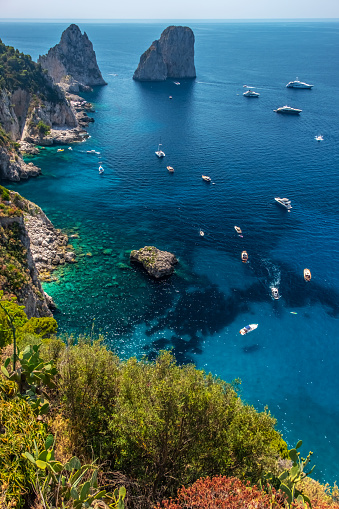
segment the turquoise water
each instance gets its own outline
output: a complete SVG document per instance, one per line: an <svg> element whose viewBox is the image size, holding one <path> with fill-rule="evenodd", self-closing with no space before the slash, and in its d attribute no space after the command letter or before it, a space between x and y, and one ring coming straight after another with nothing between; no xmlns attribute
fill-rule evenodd
<svg viewBox="0 0 339 509"><path fill-rule="evenodd" d="M56 226L80 237L71 239L79 263L60 269L57 281L43 285L59 306L56 315L61 331L89 332L95 318L95 330L103 333L108 344L123 358L132 355L154 357L159 349L172 347L179 362L191 362L229 381L238 377L242 379L242 397L261 411L267 404L290 446L301 438L304 442L303 453L314 450L315 477L332 483L339 478L336 455L338 450L339 288L336 270L339 249L338 222L338 80L337 51L339 39L339 23L190 23L196 37L196 80L175 83L137 83L131 79L141 54L169 23L131 24L80 24L94 44L102 74L108 85L85 96L95 104L94 123L88 127L91 139L59 154L51 147L32 160L44 170L40 178L9 186L40 205ZM4 42L32 55L34 59L57 43L67 23L30 24L0 23L0 36ZM165 281L152 281L137 267L129 265L129 250L152 244L175 253L180 262L173 277ZM314 84L312 91L287 89L285 84L296 77ZM279 116L272 111L286 104L303 110L299 117ZM288 196L294 206L290 214L274 202L274 196ZM260 99L243 98L244 84L257 87ZM241 337L239 329L249 323L259 323L258 330ZM85 153L92 149L98 150L106 173L98 175L98 156ZM166 157L159 161L154 153L161 138ZM277 285L282 298L273 302L269 286ZM302 279L305 266L311 269L312 281L308 284ZM249 255L249 264L241 264L240 253L245 248ZM201 174L210 175L215 185L203 183ZM234 225L242 227L243 239L236 235ZM323 143L313 140L319 133L325 137ZM175 167L174 175L167 172L166 165Z"/></svg>

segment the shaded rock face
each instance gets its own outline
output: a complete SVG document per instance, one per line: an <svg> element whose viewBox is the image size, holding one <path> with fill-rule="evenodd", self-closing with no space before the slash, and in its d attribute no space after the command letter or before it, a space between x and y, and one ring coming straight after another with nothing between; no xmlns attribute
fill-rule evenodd
<svg viewBox="0 0 339 509"><path fill-rule="evenodd" d="M95 52L91 43L86 33L82 34L78 26L72 23L62 34L60 43L49 50L47 54L39 57L38 61L45 70L46 68L56 84L57 82L65 91L75 93L89 89L93 86L108 84L103 79L97 63Z"/></svg>
<svg viewBox="0 0 339 509"><path fill-rule="evenodd" d="M31 163L26 164L23 160L20 154L13 152L8 151L5 147L0 147L0 179L15 181L19 181L22 179L26 179L29 177L38 176L41 172L40 168Z"/></svg>
<svg viewBox="0 0 339 509"><path fill-rule="evenodd" d="M139 64L134 74L133 79L140 81L163 81L169 78L196 78L196 72L194 62L194 42L195 40L193 32L189 27L175 26L169 26L163 32L159 40L153 42L149 49L141 56Z"/></svg>
<svg viewBox="0 0 339 509"><path fill-rule="evenodd" d="M130 262L140 262L148 273L148 274L158 279L164 277L168 276L172 274L174 270L174 266L178 261L175 256L171 253L166 251L162 251L153 246L146 246L138 250L135 250L130 253Z"/></svg>

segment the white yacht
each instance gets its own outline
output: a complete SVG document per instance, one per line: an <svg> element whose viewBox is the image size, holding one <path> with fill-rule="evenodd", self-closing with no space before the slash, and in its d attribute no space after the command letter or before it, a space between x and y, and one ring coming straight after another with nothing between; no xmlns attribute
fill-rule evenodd
<svg viewBox="0 0 339 509"><path fill-rule="evenodd" d="M244 327L239 331L241 335L244 335L254 330L258 327L258 324L249 324Z"/></svg>
<svg viewBox="0 0 339 509"><path fill-rule="evenodd" d="M295 81L293 81L289 82L286 86L288 88L309 89L310 89L314 86L309 84L308 84L299 80L298 81L298 76Z"/></svg>
<svg viewBox="0 0 339 509"><path fill-rule="evenodd" d="M299 109L293 108L289 106L285 105L285 106L277 108L276 110L272 110L278 113L289 114L293 114L297 115L298 114L303 110Z"/></svg>
<svg viewBox="0 0 339 509"><path fill-rule="evenodd" d="M99 169L99 174L102 174L104 171L104 169L100 164Z"/></svg>
<svg viewBox="0 0 339 509"><path fill-rule="evenodd" d="M316 137L315 135L315 140L318 141L323 141L324 139L322 135L317 135Z"/></svg>
<svg viewBox="0 0 339 509"><path fill-rule="evenodd" d="M274 287L271 287L271 292L273 299L278 300L280 296L279 297L279 293L278 288Z"/></svg>
<svg viewBox="0 0 339 509"><path fill-rule="evenodd" d="M283 206L289 211L292 209L291 202L289 199L285 198L275 197L275 201Z"/></svg>
<svg viewBox="0 0 339 509"><path fill-rule="evenodd" d="M160 158L165 157L165 154L161 149L162 144L160 143L159 142L158 149L155 153L157 156L158 157Z"/></svg>
<svg viewBox="0 0 339 509"><path fill-rule="evenodd" d="M243 92L243 96L248 97L259 97L260 95L260 94L252 90L249 90L244 93Z"/></svg>

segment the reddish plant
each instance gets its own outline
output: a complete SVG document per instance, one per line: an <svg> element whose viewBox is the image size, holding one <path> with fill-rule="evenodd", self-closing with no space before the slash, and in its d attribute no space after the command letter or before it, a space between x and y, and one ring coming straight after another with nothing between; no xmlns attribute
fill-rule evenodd
<svg viewBox="0 0 339 509"><path fill-rule="evenodd" d="M244 483L235 477L218 476L211 479L209 477L197 480L190 488L181 488L176 499L164 500L162 504L158 504L156 508L173 509L270 509L284 507L284 497L273 490L271 495L259 490L256 486L252 486L248 483Z"/></svg>

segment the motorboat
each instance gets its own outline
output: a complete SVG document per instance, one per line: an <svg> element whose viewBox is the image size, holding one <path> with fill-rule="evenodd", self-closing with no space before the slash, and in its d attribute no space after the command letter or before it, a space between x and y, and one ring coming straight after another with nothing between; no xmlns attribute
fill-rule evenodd
<svg viewBox="0 0 339 509"><path fill-rule="evenodd" d="M272 110L278 113L287 114L292 114L296 115L301 113L302 110L300 109L293 108L289 106L285 105L285 106L277 108L276 110Z"/></svg>
<svg viewBox="0 0 339 509"><path fill-rule="evenodd" d="M69 148L67 149L72 151L72 147L67 147Z"/></svg>
<svg viewBox="0 0 339 509"><path fill-rule="evenodd" d="M242 235L242 231L240 227L236 226L234 226L235 231L240 235Z"/></svg>
<svg viewBox="0 0 339 509"><path fill-rule="evenodd" d="M242 262L246 263L248 260L248 253L246 251L242 251L241 256L241 258Z"/></svg>
<svg viewBox="0 0 339 509"><path fill-rule="evenodd" d="M180 85L180 82L174 81L175 86L176 85Z"/></svg>
<svg viewBox="0 0 339 509"><path fill-rule="evenodd" d="M167 170L170 172L174 172L174 168L170 166L167 166Z"/></svg>
<svg viewBox="0 0 339 509"><path fill-rule="evenodd" d="M271 291L272 297L276 300L278 300L280 296L279 297L279 293L278 288L274 287L271 287Z"/></svg>
<svg viewBox="0 0 339 509"><path fill-rule="evenodd" d="M104 171L104 169L100 164L99 169L99 174L102 174Z"/></svg>
<svg viewBox="0 0 339 509"><path fill-rule="evenodd" d="M289 82L286 86L288 88L309 89L310 89L314 86L309 84L308 84L299 80L298 81L298 76L295 81L293 81Z"/></svg>
<svg viewBox="0 0 339 509"><path fill-rule="evenodd" d="M202 175L202 179L207 182L211 182L211 178L208 176Z"/></svg>
<svg viewBox="0 0 339 509"><path fill-rule="evenodd" d="M254 330L258 327L258 324L249 324L244 327L239 331L241 335L244 335Z"/></svg>
<svg viewBox="0 0 339 509"><path fill-rule="evenodd" d="M283 206L290 212L291 208L292 210L291 202L288 198L284 198L276 197L274 198L276 202Z"/></svg>
<svg viewBox="0 0 339 509"><path fill-rule="evenodd" d="M309 269L305 268L303 272L305 281L310 281L311 279L311 273Z"/></svg>
<svg viewBox="0 0 339 509"><path fill-rule="evenodd" d="M204 231L200 230L199 234L201 235L199 236L204 236L205 235Z"/></svg>
<svg viewBox="0 0 339 509"><path fill-rule="evenodd" d="M63 149L57 149L57 152L62 152L65 150Z"/></svg>
<svg viewBox="0 0 339 509"><path fill-rule="evenodd" d="M252 90L249 90L244 93L243 92L243 96L248 97L253 97L251 98L257 97L257 99L260 95L260 94Z"/></svg>
<svg viewBox="0 0 339 509"><path fill-rule="evenodd" d="M315 135L315 140L318 141L323 141L324 139L322 135L317 135L316 137Z"/></svg>
<svg viewBox="0 0 339 509"><path fill-rule="evenodd" d="M88 154L96 153L96 151L94 150L90 150L86 151Z"/></svg>
<svg viewBox="0 0 339 509"><path fill-rule="evenodd" d="M172 99L174 97L170 96L169 95L169 99Z"/></svg>
<svg viewBox="0 0 339 509"><path fill-rule="evenodd" d="M159 142L158 149L155 153L157 156L158 157L160 158L165 157L165 154L161 149L162 144L160 143Z"/></svg>

